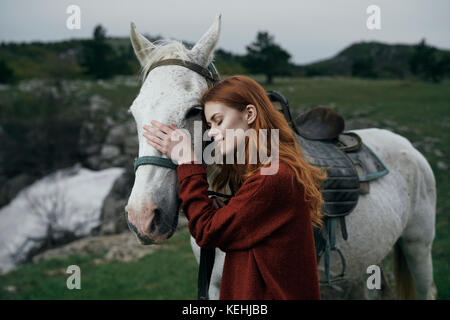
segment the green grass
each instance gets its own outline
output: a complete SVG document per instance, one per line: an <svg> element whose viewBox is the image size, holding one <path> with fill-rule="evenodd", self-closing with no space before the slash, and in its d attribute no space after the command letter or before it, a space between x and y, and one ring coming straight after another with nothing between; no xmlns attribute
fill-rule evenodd
<svg viewBox="0 0 450 320"><path fill-rule="evenodd" d="M130 263L118 262L113 262L106 264L95 264L94 260L101 255L73 256L65 259L44 261L34 264L23 265L14 271L0 278L0 299L196 299L196 289L197 265L189 243L189 232L185 229L176 234L167 242L168 248L162 249ZM78 265L81 270L81 290L67 290L66 281L69 276L65 271L69 265ZM16 292L9 292L5 289L13 285Z"/></svg>
<svg viewBox="0 0 450 320"><path fill-rule="evenodd" d="M347 117L351 117L354 111L371 109L367 117L378 122L381 128L388 128L394 131L401 125L409 129L399 132L412 142L424 142L426 136L437 139L430 150L424 149L424 143L418 148L430 163L435 174L438 192L436 226L436 236L433 247L434 280L437 286L439 299L450 299L450 243L448 219L450 212L450 188L449 171L438 169L437 164L439 160L449 165L450 151L450 81L435 84L405 80L372 80L324 77L304 79L276 78L274 84L270 86L264 85L266 90L278 90L287 96L294 110L304 110L317 105L326 105L332 107ZM91 262L96 257L74 257L67 259L22 266L15 271L0 278L0 299L195 299L197 268L189 243L187 230L183 230L169 240L171 248L157 252L131 263L122 263L116 262L105 265L96 265ZM90 92L99 94L111 101L113 110L129 107L138 92L138 88L121 86L111 89L106 89L94 84ZM71 264L78 264L82 271L82 290L67 290L66 285L67 274L47 276L46 270L64 269ZM15 286L18 290L13 294L4 290L8 286ZM444 156L435 155L434 149L439 149ZM255 76L256 80L263 82L265 77ZM386 125L386 120L397 125Z"/></svg>

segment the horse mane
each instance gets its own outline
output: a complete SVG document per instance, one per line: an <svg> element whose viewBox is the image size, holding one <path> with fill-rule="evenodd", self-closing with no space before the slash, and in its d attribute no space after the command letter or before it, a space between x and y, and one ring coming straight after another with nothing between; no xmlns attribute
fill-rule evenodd
<svg viewBox="0 0 450 320"><path fill-rule="evenodd" d="M145 48L141 50L151 50L151 53L145 65L141 69L140 74L141 72L142 81L144 81L147 73L153 64L164 59L171 58L175 58L192 61L192 59L188 53L189 51L180 41L171 39L159 39L154 42L155 48Z"/></svg>

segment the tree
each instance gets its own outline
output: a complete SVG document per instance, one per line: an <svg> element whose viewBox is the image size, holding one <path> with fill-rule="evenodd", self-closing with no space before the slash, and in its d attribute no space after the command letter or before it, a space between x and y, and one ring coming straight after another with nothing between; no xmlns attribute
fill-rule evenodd
<svg viewBox="0 0 450 320"><path fill-rule="evenodd" d="M9 67L9 65L5 62L6 61L0 60L0 83L11 84L15 82L16 80L14 72L14 70Z"/></svg>
<svg viewBox="0 0 450 320"><path fill-rule="evenodd" d="M107 78L111 75L108 68L108 62L110 53L112 49L106 42L106 30L100 25L95 27L93 35L93 40L89 40L83 43L82 53L81 66L85 68L85 73L93 76L96 78Z"/></svg>
<svg viewBox="0 0 450 320"><path fill-rule="evenodd" d="M440 82L444 76L449 67L450 63L448 56L441 54L440 56L438 50L434 47L428 46L425 42L424 38L420 43L414 47L414 52L409 62L411 72L424 80L431 80L434 82Z"/></svg>
<svg viewBox="0 0 450 320"><path fill-rule="evenodd" d="M374 60L372 57L368 56L369 57L359 57L355 59L352 65L352 76L356 77L369 78L377 78L377 74L374 69Z"/></svg>
<svg viewBox="0 0 450 320"><path fill-rule="evenodd" d="M101 25L97 25L94 30L93 36L93 40L88 40L83 43L82 54L80 63L85 69L85 73L91 75L97 79L104 79L109 78L117 74L130 74L132 71L128 62L128 53L126 49L122 49L117 52L112 46L107 43L106 30Z"/></svg>
<svg viewBox="0 0 450 320"><path fill-rule="evenodd" d="M253 73L261 73L266 75L268 84L273 83L273 77L276 75L289 75L291 66L289 62L291 55L274 42L274 37L267 32L258 32L256 41L247 46L247 53L243 60L244 67Z"/></svg>

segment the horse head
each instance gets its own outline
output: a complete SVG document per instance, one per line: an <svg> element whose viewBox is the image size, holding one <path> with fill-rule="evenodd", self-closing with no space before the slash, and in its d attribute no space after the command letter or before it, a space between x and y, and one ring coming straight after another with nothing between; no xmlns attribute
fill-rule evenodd
<svg viewBox="0 0 450 320"><path fill-rule="evenodd" d="M131 42L144 74L144 80L139 93L133 102L129 110L132 114L136 122L139 142L139 158L146 157L156 157L169 159L158 151L146 143L145 139L142 135L144 124L150 124L151 119L167 124L173 122L177 127L188 130L193 138L193 121L201 119L201 110L199 104L201 96L208 87L205 77L189 68L178 65L163 65L156 68L151 67L160 61L170 59L178 59L190 62L205 68L210 64L213 58L213 51L217 43L220 31L221 16L219 14L212 25L196 44L191 49L187 49L183 44L175 40L164 41L160 44L154 44L136 30L135 25L131 23ZM143 244L159 243L167 239L174 233L177 226L180 203L178 196L178 183L176 170L167 167L151 164L138 166L135 172L135 181L125 209L128 226L135 233L138 240Z"/></svg>

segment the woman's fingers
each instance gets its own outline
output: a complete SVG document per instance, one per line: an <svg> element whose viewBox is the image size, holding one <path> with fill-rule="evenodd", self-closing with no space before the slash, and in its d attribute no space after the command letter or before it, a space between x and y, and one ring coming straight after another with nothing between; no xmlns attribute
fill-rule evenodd
<svg viewBox="0 0 450 320"><path fill-rule="evenodd" d="M172 130L171 128L155 120L151 120L151 124L157 127L163 132L167 134L170 134Z"/></svg>
<svg viewBox="0 0 450 320"><path fill-rule="evenodd" d="M179 134L175 134L178 128L172 123L170 123L169 127L160 123L160 122L153 120L150 122L160 130L153 128L152 128L146 125L143 126L144 130L158 137L162 140L167 139L167 137L174 137L179 138Z"/></svg>
<svg viewBox="0 0 450 320"><path fill-rule="evenodd" d="M147 140L150 140L158 144L162 144L163 143L163 139L160 138L153 135L147 133L143 133L144 137L146 137Z"/></svg>
<svg viewBox="0 0 450 320"><path fill-rule="evenodd" d="M222 207L226 205L221 199L217 198L217 202L220 208L221 207Z"/></svg>
<svg viewBox="0 0 450 320"><path fill-rule="evenodd" d="M160 130L146 126L144 126L144 128L146 131L159 138L162 140L166 138L167 134L163 132Z"/></svg>
<svg viewBox="0 0 450 320"><path fill-rule="evenodd" d="M146 131L141 134L147 139L147 143L156 149L160 152L170 157L174 156L176 161L188 161L187 157L191 157L192 152L192 148L191 144L190 139L183 130L179 129L172 123L169 124L169 126L164 125L157 121L153 120L150 123L159 129L153 128L145 124L142 128ZM183 152L177 156L177 154L173 155L171 153L174 149L178 143L183 143L182 148ZM191 153L188 152L189 146L191 150ZM187 150L186 152L183 150Z"/></svg>
<svg viewBox="0 0 450 320"><path fill-rule="evenodd" d="M159 144L156 143L149 139L147 139L147 142L148 144L156 149L161 152L162 148Z"/></svg>
<svg viewBox="0 0 450 320"><path fill-rule="evenodd" d="M213 205L215 209L219 209L220 207L217 202L217 198L215 197L212 198Z"/></svg>
<svg viewBox="0 0 450 320"><path fill-rule="evenodd" d="M143 135L145 137L148 144L156 149L160 152L168 156L169 156L169 151L171 150L171 146L172 142L169 136L169 135L166 134L151 128L146 128L147 132L144 132Z"/></svg>
<svg viewBox="0 0 450 320"><path fill-rule="evenodd" d="M159 151L161 151L162 147L162 141L157 138L156 138L145 133L144 132L144 137L145 137L148 144L154 147Z"/></svg>
<svg viewBox="0 0 450 320"><path fill-rule="evenodd" d="M212 196L213 204L215 209L218 209L226 205L225 204L221 199L220 199L214 196L213 198Z"/></svg>

